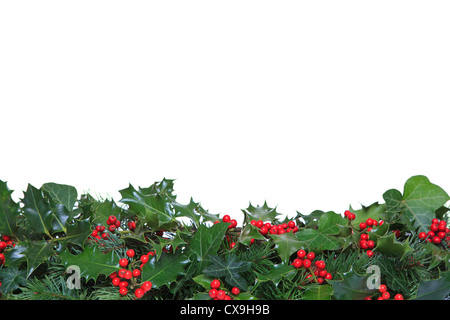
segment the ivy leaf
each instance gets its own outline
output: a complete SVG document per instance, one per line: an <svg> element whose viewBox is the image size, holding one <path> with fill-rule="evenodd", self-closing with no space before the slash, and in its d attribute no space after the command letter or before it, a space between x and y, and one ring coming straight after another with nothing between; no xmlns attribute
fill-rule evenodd
<svg viewBox="0 0 450 320"><path fill-rule="evenodd" d="M0 181L0 234L9 235L11 236L14 235L17 229L17 219L19 215L19 204L14 202L11 197L13 191L8 189L6 182Z"/></svg>
<svg viewBox="0 0 450 320"><path fill-rule="evenodd" d="M78 197L76 188L72 186L62 184L52 183L45 183L42 187L43 190L49 193L52 199L57 203L64 205L68 211L72 211L76 202Z"/></svg>
<svg viewBox="0 0 450 320"><path fill-rule="evenodd" d="M418 288L416 296L412 299L417 300L444 300L450 293L450 271L446 271L439 279L431 280L422 280Z"/></svg>
<svg viewBox="0 0 450 320"><path fill-rule="evenodd" d="M327 280L331 285L333 289L333 297L338 300L361 300L370 295L375 289L369 289L367 285L367 276L360 275L352 270L351 271L340 275L342 279L340 280Z"/></svg>
<svg viewBox="0 0 450 320"><path fill-rule="evenodd" d="M413 250L410 246L408 241L401 242L397 240L394 233L389 233L391 234L378 238L376 249L379 252L386 255L397 256L401 258L405 254Z"/></svg>
<svg viewBox="0 0 450 320"><path fill-rule="evenodd" d="M52 228L52 222L54 217L52 208L42 195L41 190L36 188L30 184L29 184L27 189L24 193L24 197L22 200L24 207L23 209L24 215L28 220L30 229L35 233L45 234L51 237L50 232Z"/></svg>
<svg viewBox="0 0 450 320"><path fill-rule="evenodd" d="M386 220L392 223L393 222L397 220L404 211L405 210L405 206L402 201L403 197L401 192L395 189L390 189L383 194L383 199L385 200L386 206Z"/></svg>
<svg viewBox="0 0 450 320"><path fill-rule="evenodd" d="M221 258L217 256L209 256L210 260L212 264L202 271L208 275L218 277L225 277L225 281L231 286L237 287L244 291L248 290L246 280L239 274L246 271L251 267L251 262L243 261L238 261L235 254L231 254L227 257L226 261Z"/></svg>
<svg viewBox="0 0 450 320"><path fill-rule="evenodd" d="M303 294L302 298L305 300L331 300L331 296L333 292L332 286L328 285L313 285L315 286L310 286L306 288L304 293Z"/></svg>
<svg viewBox="0 0 450 320"><path fill-rule="evenodd" d="M427 232L432 220L436 216L435 212L447 202L450 198L448 194L440 187L430 182L428 178L424 176L414 176L409 179L405 183L402 201L406 208L404 215L405 215L405 221L411 230L419 229L419 231Z"/></svg>
<svg viewBox="0 0 450 320"><path fill-rule="evenodd" d="M141 277L142 281L151 281L154 288L158 288L165 285L169 286L172 282L176 281L177 277L185 274L185 268L189 261L185 255L178 253L174 254L163 254L158 261L156 257L152 257L142 268L142 273Z"/></svg>
<svg viewBox="0 0 450 320"><path fill-rule="evenodd" d="M283 263L287 264L291 255L298 250L303 247L304 243L292 232L288 232L280 235L276 234L270 234L271 239L272 238L275 245L275 248Z"/></svg>
<svg viewBox="0 0 450 320"><path fill-rule="evenodd" d="M335 235L339 234L342 229L344 228L347 223L347 220L340 215L334 212L330 211L322 214L318 222L318 231L324 234L331 235Z"/></svg>
<svg viewBox="0 0 450 320"><path fill-rule="evenodd" d="M9 267L7 268L1 269L0 276L1 289L1 293L6 294L11 293L17 289L21 286L26 286L26 273L24 270L20 270L16 267Z"/></svg>
<svg viewBox="0 0 450 320"><path fill-rule="evenodd" d="M67 268L73 265L80 267L80 276L85 277L87 281L94 278L95 282L100 274L109 275L119 269L119 257L112 251L104 253L94 247L86 247L83 252L77 255L73 255L66 249L60 256L63 265Z"/></svg>
<svg viewBox="0 0 450 320"><path fill-rule="evenodd" d="M312 251L319 252L325 250L338 250L342 248L343 244L343 239L335 236L324 234L317 230L307 228L309 229L300 229L297 233L296 231L296 236L301 243L302 246L307 248Z"/></svg>
<svg viewBox="0 0 450 320"><path fill-rule="evenodd" d="M220 246L228 227L228 223L217 223L210 227L204 225L200 225L194 236L190 242L190 252L194 253L200 265L198 270L202 270L207 260L209 255L215 255L217 252Z"/></svg>
<svg viewBox="0 0 450 320"><path fill-rule="evenodd" d="M250 203L248 208L242 210L244 214L244 219L245 221L256 220L261 220L265 222L268 221L272 222L277 220L277 217L281 214L276 211L276 208L270 208L265 201L263 206L258 205L255 207Z"/></svg>

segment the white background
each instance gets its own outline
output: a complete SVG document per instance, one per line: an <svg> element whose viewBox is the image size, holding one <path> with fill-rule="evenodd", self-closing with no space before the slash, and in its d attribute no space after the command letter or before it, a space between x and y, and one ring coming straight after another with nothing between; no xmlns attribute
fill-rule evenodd
<svg viewBox="0 0 450 320"><path fill-rule="evenodd" d="M212 212L242 217L240 209L266 201L288 216L320 209L342 212L351 204L355 207L381 200L383 192L390 188L403 189L403 184L410 176L422 174L446 190L450 191L449 149L450 65L450 1L211 1L0 1L0 180L6 180L18 199L29 183L38 187L47 181L75 185L79 191L121 199L117 191L129 185L146 186L165 177L176 179L175 190L184 204L191 196Z"/></svg>

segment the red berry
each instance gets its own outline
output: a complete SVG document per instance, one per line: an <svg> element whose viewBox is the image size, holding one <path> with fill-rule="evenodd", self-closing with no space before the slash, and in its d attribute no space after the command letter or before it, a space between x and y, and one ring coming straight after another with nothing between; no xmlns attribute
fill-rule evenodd
<svg viewBox="0 0 450 320"><path fill-rule="evenodd" d="M390 297L389 291L388 293L387 291L382 293L382 297L384 300L388 300Z"/></svg>
<svg viewBox="0 0 450 320"><path fill-rule="evenodd" d="M437 232L439 230L439 226L436 222L436 224L432 224L430 227L430 230L434 232Z"/></svg>
<svg viewBox="0 0 450 320"><path fill-rule="evenodd" d="M119 283L119 287L121 288L124 287L128 287L128 284L130 284L126 281L122 281Z"/></svg>
<svg viewBox="0 0 450 320"><path fill-rule="evenodd" d="M142 284L141 288L146 292L149 291L152 287L152 283L150 281L146 281Z"/></svg>
<svg viewBox="0 0 450 320"><path fill-rule="evenodd" d="M315 266L316 264L317 268L322 269L324 269L326 266L324 261L318 260L320 261L316 261Z"/></svg>
<svg viewBox="0 0 450 320"><path fill-rule="evenodd" d="M379 292L383 293L387 291L387 286L383 284L381 284L379 288Z"/></svg>
<svg viewBox="0 0 450 320"><path fill-rule="evenodd" d="M139 288L135 290L135 294L136 298L140 299L141 298L143 297L145 292L144 291L143 289Z"/></svg>
<svg viewBox="0 0 450 320"><path fill-rule="evenodd" d="M297 256L300 258L304 258L306 255L306 254L305 250L302 249L297 252Z"/></svg>
<svg viewBox="0 0 450 320"><path fill-rule="evenodd" d="M117 287L117 285L118 287L121 281L119 277L116 277L112 279L112 284Z"/></svg>
<svg viewBox="0 0 450 320"><path fill-rule="evenodd" d="M368 242L365 240L360 240L360 247L365 250L366 249L368 249Z"/></svg>
<svg viewBox="0 0 450 320"><path fill-rule="evenodd" d="M141 274L140 270L136 269L134 269L132 273L133 277L137 278L137 276L138 278Z"/></svg>
<svg viewBox="0 0 450 320"><path fill-rule="evenodd" d="M367 243L369 249L371 249L375 247L375 244L373 240L368 240Z"/></svg>
<svg viewBox="0 0 450 320"><path fill-rule="evenodd" d="M422 240L425 239L427 235L426 234L425 232L420 232L418 236L420 237L418 238Z"/></svg>
<svg viewBox="0 0 450 320"><path fill-rule="evenodd" d="M119 265L122 267L127 267L128 263L128 260L124 258L119 260Z"/></svg>
<svg viewBox="0 0 450 320"><path fill-rule="evenodd" d="M303 263L302 260L298 259L294 259L292 265L295 267L293 268L297 268L297 269L301 267Z"/></svg>
<svg viewBox="0 0 450 320"><path fill-rule="evenodd" d="M220 286L220 281L217 279L215 279L211 281L210 285L212 289L218 289Z"/></svg>
<svg viewBox="0 0 450 320"><path fill-rule="evenodd" d="M235 228L237 225L237 221L235 219L231 219L233 220L230 220L232 228Z"/></svg>
<svg viewBox="0 0 450 320"><path fill-rule="evenodd" d="M263 235L267 235L268 231L269 231L266 226L264 226L260 228L259 232Z"/></svg>
<svg viewBox="0 0 450 320"><path fill-rule="evenodd" d="M116 217L113 215L112 215L108 218L107 223L110 224L114 224L116 221Z"/></svg>
<svg viewBox="0 0 450 320"><path fill-rule="evenodd" d="M332 276L330 273L327 273L325 277L326 280L332 280L333 277Z"/></svg>
<svg viewBox="0 0 450 320"><path fill-rule="evenodd" d="M397 294L396 296L395 294L394 300L403 300L403 296L401 294Z"/></svg>
<svg viewBox="0 0 450 320"><path fill-rule="evenodd" d="M314 260L315 256L315 253L313 252L311 252L307 254L306 258L310 260Z"/></svg>
<svg viewBox="0 0 450 320"><path fill-rule="evenodd" d="M233 287L231 291L232 294L234 295L238 295L240 293L240 289L236 287Z"/></svg>
<svg viewBox="0 0 450 320"><path fill-rule="evenodd" d="M251 220L250 224L251 222L251 225L256 226L256 221L255 220Z"/></svg>
<svg viewBox="0 0 450 320"><path fill-rule="evenodd" d="M368 240L369 239L369 235L367 234L361 234L360 236L360 240Z"/></svg>
<svg viewBox="0 0 450 320"><path fill-rule="evenodd" d="M121 287L119 291L120 295L125 296L123 295L127 295L128 291L129 290L125 287Z"/></svg>
<svg viewBox="0 0 450 320"><path fill-rule="evenodd" d="M269 233L272 234L278 234L278 228L275 226L274 226L270 228Z"/></svg>
<svg viewBox="0 0 450 320"><path fill-rule="evenodd" d="M226 295L225 291L221 290L218 290L216 296L217 299L220 300L224 300L224 299Z"/></svg>
<svg viewBox="0 0 450 320"><path fill-rule="evenodd" d="M108 231L109 230L110 232L114 232L116 230L116 226L113 224L109 225Z"/></svg>
<svg viewBox="0 0 450 320"><path fill-rule="evenodd" d="M256 221L256 222L255 226L259 228L261 228L264 224L265 223L261 220L260 220Z"/></svg>
<svg viewBox="0 0 450 320"><path fill-rule="evenodd" d="M435 244L439 244L441 242L441 238L437 236L435 236L434 238L433 236L433 241Z"/></svg>
<svg viewBox="0 0 450 320"><path fill-rule="evenodd" d="M436 218L432 219L431 223L434 224L438 224L439 222L440 221Z"/></svg>
<svg viewBox="0 0 450 320"><path fill-rule="evenodd" d="M373 224L374 220L370 218L369 217L366 221L367 226L373 226Z"/></svg>
<svg viewBox="0 0 450 320"><path fill-rule="evenodd" d="M222 221L226 223L230 222L231 219L229 215L224 215L222 219Z"/></svg>
<svg viewBox="0 0 450 320"><path fill-rule="evenodd" d="M132 272L128 270L126 270L124 278L128 280L130 280L132 277Z"/></svg>
<svg viewBox="0 0 450 320"><path fill-rule="evenodd" d="M310 267L312 263L311 264L311 260L307 259L303 260L303 265L305 268L309 268Z"/></svg>
<svg viewBox="0 0 450 320"><path fill-rule="evenodd" d="M367 223L361 222L359 225L361 231L365 229L366 229L367 225L365 224Z"/></svg>
<svg viewBox="0 0 450 320"><path fill-rule="evenodd" d="M132 249L128 249L130 250L127 250L126 254L129 258L133 258L135 255L135 251Z"/></svg>
<svg viewBox="0 0 450 320"><path fill-rule="evenodd" d="M209 293L210 298L214 298L213 299L217 297L217 290L215 289L211 289L209 292Z"/></svg>
<svg viewBox="0 0 450 320"><path fill-rule="evenodd" d="M369 250L368 249L366 253L368 257L372 257L374 253L372 252L374 251Z"/></svg>
<svg viewBox="0 0 450 320"><path fill-rule="evenodd" d="M149 258L149 256L147 255L142 255L140 258L141 262L144 264L148 262Z"/></svg>
<svg viewBox="0 0 450 320"><path fill-rule="evenodd" d="M296 225L294 221L289 221L288 224L289 229L290 228L294 228Z"/></svg>

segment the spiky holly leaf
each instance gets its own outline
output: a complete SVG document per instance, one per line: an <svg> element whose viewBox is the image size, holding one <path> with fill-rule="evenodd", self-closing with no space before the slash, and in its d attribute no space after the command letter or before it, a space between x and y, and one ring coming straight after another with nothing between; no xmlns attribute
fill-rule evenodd
<svg viewBox="0 0 450 320"><path fill-rule="evenodd" d="M67 244L70 243L83 247L86 240L92 232L89 218L85 218L87 219L74 221L73 223L67 224L66 232L64 236L57 239L57 241L62 244L58 251L64 250L67 248Z"/></svg>
<svg viewBox="0 0 450 320"><path fill-rule="evenodd" d="M424 176L413 176L405 182L402 202L406 208L404 215L405 217L404 221L412 230L419 229L419 231L427 232L432 220L436 216L435 212L445 204L450 198L448 194L440 187L430 182L428 178Z"/></svg>
<svg viewBox="0 0 450 320"><path fill-rule="evenodd" d="M128 205L129 209L127 209L138 216L140 220L149 224L153 231L159 230L162 226L171 224L176 221L171 205L171 199L168 197L158 193L154 194L145 194L140 191L136 190L133 186L129 185L129 187L119 191L122 197L121 202Z"/></svg>
<svg viewBox="0 0 450 320"><path fill-rule="evenodd" d="M427 242L426 246L425 247L425 252L427 252L432 258L429 266L428 269L429 270L437 266L441 263L443 262L448 270L450 267L450 252L447 250L441 250L439 247L432 243Z"/></svg>
<svg viewBox="0 0 450 320"><path fill-rule="evenodd" d="M324 212L324 211L319 210L315 210L309 214L305 215L297 211L297 215L295 218L295 219L299 219L304 222L305 226L309 228L313 228L317 227L318 223L320 218Z"/></svg>
<svg viewBox="0 0 450 320"><path fill-rule="evenodd" d="M86 278L86 280L93 279L95 282L100 274L109 275L119 269L119 257L112 251L105 253L94 247L86 247L80 254L76 255L71 254L68 250L64 251L60 256L63 265L67 268L73 265L80 267L80 276Z"/></svg>
<svg viewBox="0 0 450 320"><path fill-rule="evenodd" d="M191 279L197 283L197 284L201 285L204 289L209 291L211 288L211 283L215 278L216 277L205 275L206 274L201 274Z"/></svg>
<svg viewBox="0 0 450 320"><path fill-rule="evenodd" d="M238 241L248 246L250 245L251 239L260 240L266 240L266 238L260 233L258 228L249 223L248 222L242 230L239 238Z"/></svg>
<svg viewBox="0 0 450 320"><path fill-rule="evenodd" d="M270 234L271 239L272 238L275 245L275 249L280 257L283 263L287 264L291 255L299 250L299 249L304 247L304 243L292 232L281 234Z"/></svg>
<svg viewBox="0 0 450 320"><path fill-rule="evenodd" d="M292 265L286 264L277 264L272 267L268 273L264 274L259 274L257 277L256 282L262 282L273 281L275 285L278 285L280 281L284 278L286 278L292 280L295 275L296 275L297 271Z"/></svg>
<svg viewBox="0 0 450 320"><path fill-rule="evenodd" d="M439 279L431 280L422 280L418 288L416 296L412 299L417 300L444 300L450 293L450 271L445 271Z"/></svg>
<svg viewBox="0 0 450 320"><path fill-rule="evenodd" d="M242 277L240 273L247 271L251 267L251 262L243 261L238 261L236 254L231 254L224 260L217 256L208 256L212 264L203 270L204 273L210 276L219 277L224 277L228 285L237 287L245 292L247 289L247 284L245 278Z"/></svg>
<svg viewBox="0 0 450 320"><path fill-rule="evenodd" d="M270 221L268 222L273 222L277 220L277 216L282 215L276 211L276 207L274 208L270 208L265 201L263 206L258 205L255 207L250 203L248 208L242 210L244 214L245 220L245 221L256 220L261 220L265 222Z"/></svg>
<svg viewBox="0 0 450 320"><path fill-rule="evenodd" d="M155 252L157 261L162 255L162 253L164 248L169 248L168 251L174 253L179 246L186 243L182 237L183 231L177 230L176 234L170 237L171 238L166 238L158 236L156 236L157 242L150 240L151 245L152 243L152 248Z"/></svg>
<svg viewBox="0 0 450 320"><path fill-rule="evenodd" d="M26 272L23 270L19 270L18 267L9 267L1 269L0 276L0 281L1 285L0 289L2 294L10 294L21 286L26 285Z"/></svg>
<svg viewBox="0 0 450 320"><path fill-rule="evenodd" d="M308 286L303 294L302 298L305 300L331 300L331 298L333 291L332 287L329 285L316 285L312 286Z"/></svg>
<svg viewBox="0 0 450 320"><path fill-rule="evenodd" d="M368 278L366 275L360 275L352 270L350 271L339 275L341 279L337 280L327 280L331 285L333 289L333 297L338 300L361 300L370 295L374 292L374 289L369 289L367 284Z"/></svg>
<svg viewBox="0 0 450 320"><path fill-rule="evenodd" d="M21 262L26 261L26 257L24 252L25 252L27 248L24 244L26 243L24 242L18 242L14 247L9 249L8 248L6 252L4 252L5 258L5 265L8 267L17 266L21 264Z"/></svg>
<svg viewBox="0 0 450 320"><path fill-rule="evenodd" d="M403 242L398 241L394 233L389 234L378 238L376 247L376 251L386 255L401 257L408 252L413 250L410 245L408 239Z"/></svg>
<svg viewBox="0 0 450 320"><path fill-rule="evenodd" d="M123 209L118 206L115 202L114 200L106 200L102 202L96 202L92 204L92 210L94 214L93 217L93 223L96 224L100 224L105 225L108 220L109 216L113 215L117 217L116 218L120 219L122 215L123 211Z"/></svg>
<svg viewBox="0 0 450 320"><path fill-rule="evenodd" d="M14 235L17 229L17 219L19 215L19 204L13 201L11 195L14 192L8 188L6 182L0 180L0 234L6 235L10 235L10 236Z"/></svg>
<svg viewBox="0 0 450 320"><path fill-rule="evenodd" d="M218 223L208 227L205 225L200 225L190 243L189 249L191 253L195 254L197 262L199 263L199 270L202 270L206 264L209 255L215 255L220 247L225 234L228 228L228 223Z"/></svg>
<svg viewBox="0 0 450 320"><path fill-rule="evenodd" d="M163 178L163 180L159 182L156 182L149 187L143 188L139 188L139 191L143 194L149 195L150 194L159 194L164 195L169 198L175 201L176 197L173 193L174 191L174 181L176 180Z"/></svg>
<svg viewBox="0 0 450 320"><path fill-rule="evenodd" d="M75 187L68 185L53 183L46 183L41 187L44 191L48 192L52 199L57 203L64 205L68 211L72 211L77 200L78 195Z"/></svg>
<svg viewBox="0 0 450 320"><path fill-rule="evenodd" d="M44 262L48 261L49 257L54 254L53 246L54 247L53 243L42 240L40 241L28 241L19 244L26 248L23 253L27 261L27 278Z"/></svg>
<svg viewBox="0 0 450 320"><path fill-rule="evenodd" d="M349 210L355 214L355 219L351 221L351 224L357 228L361 222L366 222L366 220L370 218L377 221L381 220L385 220L385 218L386 204L380 204L376 202L368 206L366 206L362 205L361 209L357 210L355 210L350 206Z"/></svg>
<svg viewBox="0 0 450 320"><path fill-rule="evenodd" d="M41 190L36 188L30 184L28 184L28 188L24 193L24 197L22 201L24 205L23 212L29 223L29 227L34 233L41 234L45 234L51 237L50 231L53 227L52 222L54 218L53 211L49 203L44 198Z"/></svg>
<svg viewBox="0 0 450 320"><path fill-rule="evenodd" d="M176 281L178 277L185 274L185 267L191 261L183 254L177 253L175 254L163 254L158 261L156 257L152 257L143 267L141 277L142 282L147 281L151 281L154 288L158 288L165 285L169 287L171 283Z"/></svg>
<svg viewBox="0 0 450 320"><path fill-rule="evenodd" d="M199 203L194 202L192 198L191 197L189 204L185 205L183 205L175 201L171 202L175 212L174 213L175 217L186 217L192 220L195 225L198 226L200 222L201 216L200 214L196 212L196 208L198 207Z"/></svg>

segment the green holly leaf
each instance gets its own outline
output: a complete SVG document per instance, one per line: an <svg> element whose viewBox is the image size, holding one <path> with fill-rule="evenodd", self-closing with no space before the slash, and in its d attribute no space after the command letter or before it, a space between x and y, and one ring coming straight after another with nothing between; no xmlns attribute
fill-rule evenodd
<svg viewBox="0 0 450 320"><path fill-rule="evenodd" d="M228 223L218 223L208 227L205 225L200 225L194 236L190 242L189 250L196 255L197 262L199 263L199 270L202 270L208 260L208 255L215 255L220 247L225 234L228 228Z"/></svg>
<svg viewBox="0 0 450 320"><path fill-rule="evenodd" d="M27 189L24 193L24 197L22 201L24 205L23 212L29 223L29 228L35 233L41 234L45 234L51 237L50 232L52 229L52 222L54 218L53 211L50 205L44 198L42 194L41 190L36 188L30 184L29 184Z"/></svg>
<svg viewBox="0 0 450 320"><path fill-rule="evenodd" d="M153 231L159 230L162 226L171 224L176 221L171 205L172 205L170 198L162 194L157 193L155 194L146 194L139 191L130 185L127 189L120 190L122 198L120 201L128 205L130 211L138 216L140 220L149 224Z"/></svg>
<svg viewBox="0 0 450 320"><path fill-rule="evenodd" d="M185 205L179 204L178 202L172 201L172 205L174 209L175 213L173 214L177 217L186 217L192 220L197 227L200 223L201 215L196 212L197 206L198 208L199 203L194 202L192 198L191 197L189 204Z"/></svg>
<svg viewBox="0 0 450 320"><path fill-rule="evenodd" d="M258 228L249 223L248 222L242 230L239 238L238 241L248 246L250 245L251 239L260 240L266 240L266 238L260 233Z"/></svg>
<svg viewBox="0 0 450 320"><path fill-rule="evenodd" d="M143 267L141 277L142 282L147 281L151 281L153 287L157 288L161 287L165 285L169 287L171 283L176 281L178 277L185 274L185 267L190 261L185 255L178 253L175 254L163 254L158 261L156 257L152 257Z"/></svg>
<svg viewBox="0 0 450 320"><path fill-rule="evenodd" d="M402 202L405 206L406 209L404 213L405 221L411 230L419 229L419 231L427 232L432 220L436 216L435 212L445 204L450 198L448 194L440 187L430 182L428 178L424 176L414 176L409 179L405 183Z"/></svg>
<svg viewBox="0 0 450 320"><path fill-rule="evenodd" d="M355 219L351 222L353 226L358 226L362 222L366 222L367 219L370 218L377 221L386 219L385 218L386 204L380 204L376 202L368 206L362 206L362 208L358 210L353 210L350 205L350 211L351 211L356 215Z"/></svg>
<svg viewBox="0 0 450 320"><path fill-rule="evenodd" d="M333 297L338 300L361 300L370 295L374 292L374 289L369 289L367 285L367 279L368 279L366 275L360 275L352 270L351 271L340 275L341 280L327 280L331 285L333 289Z"/></svg>
<svg viewBox="0 0 450 320"><path fill-rule="evenodd" d="M12 293L21 286L26 286L26 273L24 270L20 270L16 267L9 267L7 268L0 269L0 281L1 285L0 289L2 294L7 294Z"/></svg>
<svg viewBox="0 0 450 320"><path fill-rule="evenodd" d="M67 268L73 265L80 267L80 276L86 278L86 280L93 279L96 281L99 275L102 274L107 276L119 269L119 257L112 251L105 253L94 247L85 247L84 251L77 255L73 255L66 249L60 256L63 265Z"/></svg>
<svg viewBox="0 0 450 320"><path fill-rule="evenodd" d="M6 252L4 252L5 256L5 265L8 267L18 266L22 263L20 262L26 261L25 250L26 252L27 247L26 247L24 242L18 242L14 247L9 249L8 248Z"/></svg>
<svg viewBox="0 0 450 320"><path fill-rule="evenodd" d="M272 222L276 221L278 216L282 215L276 211L276 208L270 208L265 201L263 206L258 205L255 207L250 203L248 208L242 210L244 214L244 220L249 222L251 220L261 220L265 222Z"/></svg>
<svg viewBox="0 0 450 320"><path fill-rule="evenodd" d="M237 287L245 292L247 289L247 285L246 280L239 274L246 271L251 267L251 262L243 261L238 261L236 254L231 254L224 260L217 256L209 256L210 262L211 260L211 265L204 269L203 272L210 276L219 277L224 277L226 282L231 286Z"/></svg>
<svg viewBox="0 0 450 320"><path fill-rule="evenodd" d="M416 300L444 300L450 293L450 271L445 271L439 279L431 280L421 280L416 295L413 299Z"/></svg>
<svg viewBox="0 0 450 320"><path fill-rule="evenodd" d="M376 251L386 255L397 256L401 258L405 254L413 250L410 246L408 239L403 242L398 241L394 233L391 233L387 235L378 238L376 247Z"/></svg>
<svg viewBox="0 0 450 320"><path fill-rule="evenodd" d="M11 236L14 235L17 229L17 219L19 215L19 204L13 201L11 195L14 192L8 188L6 182L0 180L0 234L9 235Z"/></svg>
<svg viewBox="0 0 450 320"><path fill-rule="evenodd" d="M163 248L167 248L168 246L170 249L169 253L170 252L174 253L179 246L186 243L182 237L182 234L186 234L178 229L175 235L174 235L169 238L165 238L157 236L158 242L157 242L150 240L151 241L153 250L155 250L157 260L162 256Z"/></svg>
<svg viewBox="0 0 450 320"><path fill-rule="evenodd" d="M64 205L68 211L72 211L76 202L78 197L76 188L72 186L62 184L52 183L46 183L41 187L44 191L48 192L53 201L60 204Z"/></svg>
<svg viewBox="0 0 450 320"><path fill-rule="evenodd" d="M44 262L48 261L49 257L54 254L53 246L54 247L53 243L42 240L40 241L28 241L20 244L25 247L23 254L27 261L27 278Z"/></svg>
<svg viewBox="0 0 450 320"><path fill-rule="evenodd" d="M443 262L448 270L449 266L450 268L450 252L447 250L442 250L437 246L432 243L427 242L425 246L425 252L426 252L432 257L428 270L430 270L438 265Z"/></svg>
<svg viewBox="0 0 450 320"><path fill-rule="evenodd" d="M302 296L303 300L331 300L331 298L333 291L332 287L329 285L315 285L313 286L308 286Z"/></svg>
<svg viewBox="0 0 450 320"><path fill-rule="evenodd" d="M86 240L92 232L91 227L90 220L91 219L87 218L83 220L77 220L70 224L67 224L67 227L65 236L54 240L61 242L61 248L59 251L63 250L67 248L67 244L70 243L83 247Z"/></svg>
<svg viewBox="0 0 450 320"><path fill-rule="evenodd" d="M318 224L320 218L324 213L325 212L320 210L316 210L310 213L311 214L304 215L297 211L297 215L294 219L296 220L299 219L304 222L305 226L309 228L315 228L319 225Z"/></svg>
<svg viewBox="0 0 450 320"><path fill-rule="evenodd" d="M275 249L280 257L283 263L288 264L290 256L304 246L304 242L303 242L292 232L288 232L280 235L276 234L270 234L271 239L272 238L275 245ZM306 229L309 230L311 229Z"/></svg>
<svg viewBox="0 0 450 320"><path fill-rule="evenodd" d="M270 281L274 282L275 285L278 285L280 281L284 278L286 278L292 280L295 275L297 274L297 270L291 265L287 264L277 264L272 267L268 273L264 274L259 274L257 277L256 281L259 282L265 282Z"/></svg>
<svg viewBox="0 0 450 320"><path fill-rule="evenodd" d="M92 204L92 210L94 214L93 223L96 224L100 224L105 225L108 220L108 218L112 215L116 216L119 220L122 215L123 211L123 209L118 206L113 200L106 200L102 202L96 202Z"/></svg>

